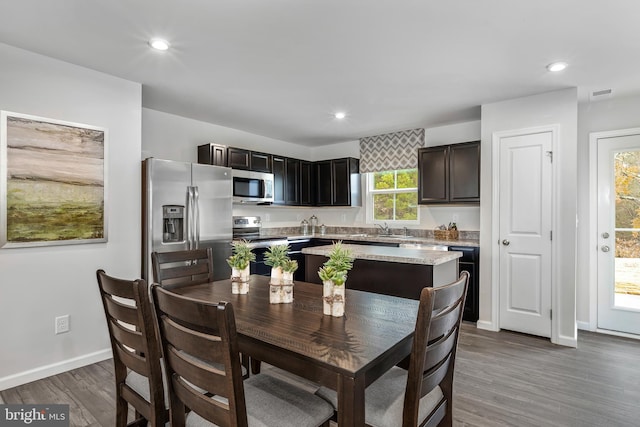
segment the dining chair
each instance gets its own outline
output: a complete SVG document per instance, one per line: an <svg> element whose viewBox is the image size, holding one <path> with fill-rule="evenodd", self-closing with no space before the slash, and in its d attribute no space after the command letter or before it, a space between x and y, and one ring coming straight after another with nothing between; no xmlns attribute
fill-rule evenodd
<svg viewBox="0 0 640 427"><path fill-rule="evenodd" d="M413 342L409 359L408 371L396 365L366 388L365 393L365 421L368 426L379 427L452 426L452 391L455 359L460 326L462 318L469 277L469 273L464 270L455 282L441 287L425 287L421 292ZM331 403L337 411L337 392L322 386L316 393Z"/></svg>
<svg viewBox="0 0 640 427"><path fill-rule="evenodd" d="M187 250L168 252L152 252L152 261L154 282L168 288L173 288L188 285L200 284L209 282L213 280L213 258L211 248L202 249Z"/></svg>
<svg viewBox="0 0 640 427"><path fill-rule="evenodd" d="M211 303L179 295L154 283L151 290L166 366L166 378L170 399L171 424L175 427L190 426L250 426L307 427L328 426L334 411L329 403L312 393L283 380L264 374L253 375L243 382L239 356L238 340L233 307L229 302ZM213 368L217 363L220 369ZM191 409L187 414L185 408Z"/></svg>
<svg viewBox="0 0 640 427"><path fill-rule="evenodd" d="M146 424L148 422L152 426L163 426L169 419L168 409L169 403L164 391L163 378L160 357L160 348L152 312L148 303L149 299L145 280L125 280L112 277L106 274L101 268L96 274L108 327L113 354L116 392L116 426L122 427L127 425L129 404L135 409L135 419L130 425Z"/></svg>

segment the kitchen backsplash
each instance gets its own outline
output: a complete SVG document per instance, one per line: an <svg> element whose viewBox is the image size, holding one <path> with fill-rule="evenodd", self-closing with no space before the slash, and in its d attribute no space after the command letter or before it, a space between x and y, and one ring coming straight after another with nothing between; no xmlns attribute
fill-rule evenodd
<svg viewBox="0 0 640 427"><path fill-rule="evenodd" d="M362 234L377 235L380 230L376 227L352 227L326 226L326 234ZM284 227L262 228L262 234L266 236L296 236L302 234L299 226L294 227ZM409 235L415 237L426 238L430 239L434 238L434 233L432 229L409 229ZM479 240L479 231L469 231L459 230L459 240ZM392 234L404 234L404 228L390 228ZM316 230L316 236L319 236L319 230Z"/></svg>

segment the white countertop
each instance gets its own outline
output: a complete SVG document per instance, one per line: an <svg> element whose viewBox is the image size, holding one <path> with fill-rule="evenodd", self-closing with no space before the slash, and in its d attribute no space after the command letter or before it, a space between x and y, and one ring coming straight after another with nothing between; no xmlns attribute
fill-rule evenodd
<svg viewBox="0 0 640 427"><path fill-rule="evenodd" d="M312 235L294 235L288 236L288 240L307 239L315 238L318 239L324 239L338 241L343 241L347 240L352 241L375 242L404 244L402 243L411 243L431 245L461 246L474 247L479 247L479 242L476 240L440 240L432 238L426 238L410 236L383 236L375 234L327 234L323 235L316 233Z"/></svg>
<svg viewBox="0 0 640 427"><path fill-rule="evenodd" d="M452 251L441 251L418 249L390 247L386 246L347 244L342 244L343 248L348 248L356 259L362 259L389 262L430 265L438 265L453 261L462 256L462 252ZM330 245L303 248L301 253L312 255L328 256L333 246ZM327 236L319 236L324 238Z"/></svg>

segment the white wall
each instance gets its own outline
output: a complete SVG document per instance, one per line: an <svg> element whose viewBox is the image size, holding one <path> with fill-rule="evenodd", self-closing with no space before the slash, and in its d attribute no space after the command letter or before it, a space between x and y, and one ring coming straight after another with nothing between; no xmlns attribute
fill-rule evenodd
<svg viewBox="0 0 640 427"><path fill-rule="evenodd" d="M95 273L99 267L114 275L131 278L138 277L140 269L140 211L141 89L140 85L5 45L0 43L0 109L107 128L108 243L11 249L0 249L0 390L110 357L111 352L103 309L99 297ZM54 316L70 314L70 332L54 336Z"/></svg>
<svg viewBox="0 0 640 427"><path fill-rule="evenodd" d="M558 203L553 209L557 219L554 235L557 251L553 255L553 262L557 272L556 277L558 317L554 316L557 328L552 337L555 342L567 345L577 345L576 314L576 241L577 189L577 90L574 88L490 104L482 105L481 176L480 241L480 316L479 327L497 330L499 326L492 309L498 302L498 295L492 295L492 280L496 280L492 271L492 258L498 256L498 250L492 242L492 169L492 137L495 132L540 126L558 124L560 128L559 143L554 158L557 186L554 190L554 201Z"/></svg>
<svg viewBox="0 0 640 427"><path fill-rule="evenodd" d="M617 130L640 127L640 96L624 98L614 98L609 100L583 103L579 105L578 126L578 206L579 218L577 238L577 258L578 262L577 281L577 319L579 328L595 330L597 323L596 300L591 298L589 286L591 281L595 281L596 277L589 277L589 227L591 216L596 214L589 211L589 134L595 132Z"/></svg>

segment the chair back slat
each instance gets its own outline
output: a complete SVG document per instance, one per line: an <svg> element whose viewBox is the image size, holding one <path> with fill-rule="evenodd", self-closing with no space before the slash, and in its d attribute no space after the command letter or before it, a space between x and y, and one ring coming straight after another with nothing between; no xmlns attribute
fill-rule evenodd
<svg viewBox="0 0 640 427"><path fill-rule="evenodd" d="M419 424L418 416L420 399L439 385L444 395L443 400L446 401L446 411L439 410L435 413L441 418L445 418L444 425L451 425L453 372L455 356L459 331L468 284L469 272L463 271L458 279L449 285L435 288L425 288L421 291L420 302L409 365L403 412L403 427L414 426ZM430 423L439 424L440 419L431 419Z"/></svg>
<svg viewBox="0 0 640 427"><path fill-rule="evenodd" d="M126 401L135 408L138 413L144 414L147 421L153 425L164 425L169 418L165 404L160 357L160 348L155 326L146 283L144 280L124 280L109 276L102 270L98 270L96 274L108 328L113 354L117 399ZM129 369L149 378L150 400L146 401L138 394L133 392L130 388L124 387ZM127 416L127 405L118 404L116 408L117 426L126 424Z"/></svg>
<svg viewBox="0 0 640 427"><path fill-rule="evenodd" d="M167 252L152 252L152 261L154 282L168 288L176 287L194 284L206 283L213 280L213 257L211 248L201 249Z"/></svg>
<svg viewBox="0 0 640 427"><path fill-rule="evenodd" d="M120 301L115 300L111 295L105 295L103 298L103 302L106 306L109 317L115 320L129 324L137 328L140 326L140 319L137 307L133 305L134 299L130 300L130 304L126 304Z"/></svg>
<svg viewBox="0 0 640 427"><path fill-rule="evenodd" d="M444 336L448 335L450 331L456 327L460 313L463 308L462 304L458 304L434 316L432 316L429 328L428 342L430 343Z"/></svg>
<svg viewBox="0 0 640 427"><path fill-rule="evenodd" d="M441 383L447 374L452 356L450 353L441 363L423 375L420 396L423 397L433 390L437 386Z"/></svg>
<svg viewBox="0 0 640 427"><path fill-rule="evenodd" d="M132 329L127 325L111 319L111 332L117 342L126 346L139 353L144 353L145 347L144 342L144 338L139 330Z"/></svg>
<svg viewBox="0 0 640 427"><path fill-rule="evenodd" d="M148 378L149 374L149 370L147 362L146 357L140 355L131 350L126 348L119 344L118 344L116 349L117 355L127 368L136 372Z"/></svg>
<svg viewBox="0 0 640 427"><path fill-rule="evenodd" d="M246 408L234 315L232 305L224 302L215 304L178 295L159 285L153 285L152 292L163 350L166 357L166 372L170 379L169 390L172 402L177 398L182 406L190 408L211 423L222 426L230 425L247 426ZM178 408L171 412L173 425L184 425L184 410ZM219 398L228 399L228 406L211 403L211 399L202 395L202 390ZM201 390L197 390L193 387L198 386Z"/></svg>

